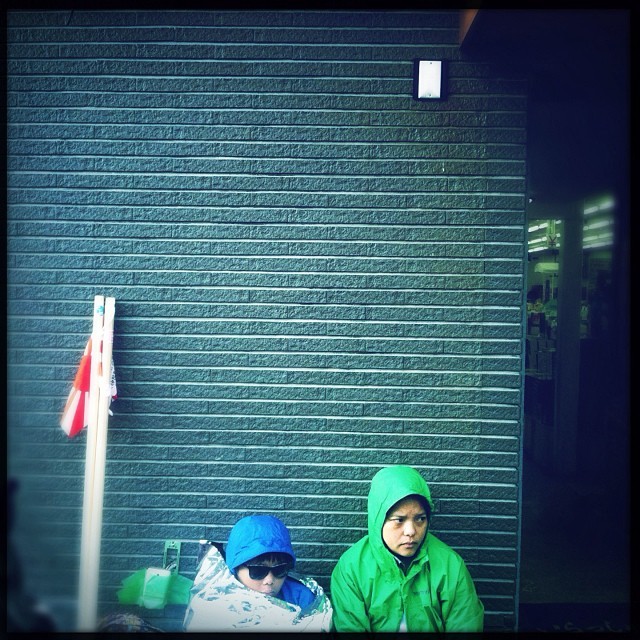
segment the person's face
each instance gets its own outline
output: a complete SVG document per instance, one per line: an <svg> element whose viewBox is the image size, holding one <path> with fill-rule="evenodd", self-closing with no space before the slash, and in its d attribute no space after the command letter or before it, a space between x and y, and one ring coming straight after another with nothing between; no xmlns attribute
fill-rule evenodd
<svg viewBox="0 0 640 640"><path fill-rule="evenodd" d="M389 510L382 528L382 538L389 549L396 554L403 557L410 558L416 553L426 534L428 525L428 521L426 513L420 502L414 498L405 498L397 503Z"/></svg>
<svg viewBox="0 0 640 640"><path fill-rule="evenodd" d="M251 561L238 568L236 574L239 581L248 588L273 597L278 595L286 578L288 570L291 568L291 564L284 564L280 561L268 560L262 560L258 563ZM276 568L272 570L268 570L272 567Z"/></svg>

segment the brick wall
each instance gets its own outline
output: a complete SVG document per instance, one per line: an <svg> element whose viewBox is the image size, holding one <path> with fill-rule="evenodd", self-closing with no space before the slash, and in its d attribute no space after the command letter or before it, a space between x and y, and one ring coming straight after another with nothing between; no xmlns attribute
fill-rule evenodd
<svg viewBox="0 0 640 640"><path fill-rule="evenodd" d="M20 480L17 538L29 588L73 626L80 536L85 434L68 441L57 422L90 330L94 294L116 297L114 356L119 392L109 427L101 571L100 614L114 610L119 583L136 569L160 564L165 540L183 540L181 574L193 578L197 539L225 540L231 525L244 514L263 512L279 515L291 529L301 568L326 586L336 558L366 531L366 495L371 477L385 464L408 463L423 472L438 502L431 529L465 557L486 608L488 628L507 629L516 624L524 268L525 85L486 66L463 60L457 45L458 12L50 12L8 13L8 310L9 472ZM414 58L447 60L447 100L418 103L411 98ZM167 629L180 628L180 607L146 614Z"/></svg>

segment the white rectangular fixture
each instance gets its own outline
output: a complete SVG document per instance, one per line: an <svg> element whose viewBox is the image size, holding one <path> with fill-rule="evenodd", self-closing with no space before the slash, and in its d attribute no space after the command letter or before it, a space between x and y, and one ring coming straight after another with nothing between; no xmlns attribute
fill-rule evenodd
<svg viewBox="0 0 640 640"><path fill-rule="evenodd" d="M414 70L414 98L420 100L441 99L443 96L443 88L442 77L443 65L442 61L416 60Z"/></svg>

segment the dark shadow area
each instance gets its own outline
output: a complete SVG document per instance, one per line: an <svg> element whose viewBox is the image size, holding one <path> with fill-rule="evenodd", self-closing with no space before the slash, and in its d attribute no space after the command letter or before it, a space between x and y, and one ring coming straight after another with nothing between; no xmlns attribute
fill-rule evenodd
<svg viewBox="0 0 640 640"><path fill-rule="evenodd" d="M570 479L541 468L532 460L525 460L526 472L523 479L523 503L520 608L519 631L630 631L630 539L626 493L612 494L610 483L601 475L586 475L580 479Z"/></svg>
<svg viewBox="0 0 640 640"><path fill-rule="evenodd" d="M634 467L630 422L630 279L631 245L630 205L631 73L630 56L631 10L478 10L462 44L462 52L476 60L484 60L529 78L527 142L527 219L562 220L565 232L570 222L581 227L585 199L604 192L615 195L614 241L607 273L609 286L604 301L587 294L591 307L587 335L579 334L581 294L591 277L585 268L580 275L580 248L562 266L573 266L572 275L560 281L557 312L557 333L539 334L563 359L543 375L526 375L523 445L519 630L552 632L585 631L604 632L627 631L634 626L631 536L631 477ZM596 302L604 302L607 312L596 311ZM574 296L578 306L565 303L568 295ZM569 246L560 238L560 251Z"/></svg>
<svg viewBox="0 0 640 640"><path fill-rule="evenodd" d="M527 603L520 606L520 631L528 633L560 633L571 632L594 633L629 633L631 629L629 618L629 605L616 603Z"/></svg>

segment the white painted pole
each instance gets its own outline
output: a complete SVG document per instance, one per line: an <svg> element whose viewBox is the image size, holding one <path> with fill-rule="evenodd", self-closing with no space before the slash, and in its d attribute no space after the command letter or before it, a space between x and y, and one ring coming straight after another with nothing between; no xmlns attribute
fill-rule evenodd
<svg viewBox="0 0 640 640"><path fill-rule="evenodd" d="M90 394L90 419L88 427L85 467L85 491L83 505L83 521L80 566L80 584L78 604L77 631L92 632L96 630L99 580L100 556L106 449L109 408L111 393L110 386L115 306L115 299L96 296L94 302L94 331L92 335L91 387ZM98 315L103 317L98 331Z"/></svg>
<svg viewBox="0 0 640 640"><path fill-rule="evenodd" d="M87 440L85 456L85 467L82 530L80 560L79 591L77 621L78 631L92 631L95 623L95 614L91 614L90 595L88 586L91 581L89 560L91 553L91 523L95 452L96 437L99 397L99 389L98 374L101 361L101 348L103 332L104 310L104 296L95 296L94 300L93 321L93 327L91 337L91 368L89 402L89 419L87 427Z"/></svg>

